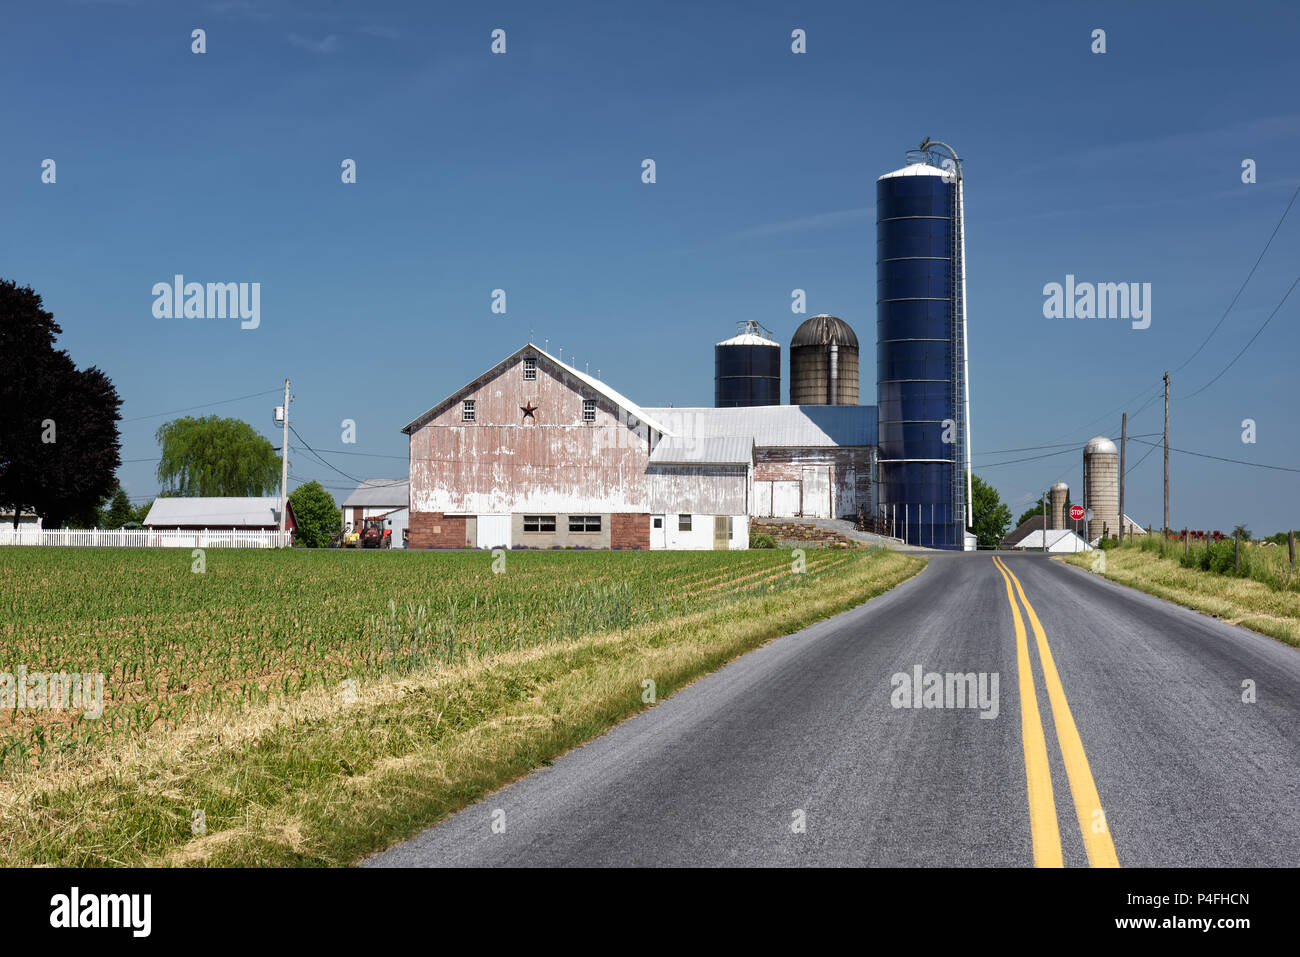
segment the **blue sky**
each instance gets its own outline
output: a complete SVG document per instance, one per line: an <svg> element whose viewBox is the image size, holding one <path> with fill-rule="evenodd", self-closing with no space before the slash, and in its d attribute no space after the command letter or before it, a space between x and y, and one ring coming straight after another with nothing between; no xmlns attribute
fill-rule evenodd
<svg viewBox="0 0 1300 957"><path fill-rule="evenodd" d="M272 396L208 405L293 383L293 421L304 438L349 476L405 474L405 423L533 336L644 405L711 405L714 343L756 318L786 343L803 316L790 313L791 289L806 289L809 310L844 317L863 340L863 401L874 401L875 181L926 135L953 144L966 160L971 401L976 469L1018 511L1056 479L1080 485L1080 445L1093 434L1118 435L1120 406L1133 413L1195 350L1227 308L1300 182L1294 3L1139 4L567 3L52 2L10 7L0 39L0 216L0 276L34 286L65 330L61 342L79 364L106 369L124 400L122 482L137 502L156 492L154 431L171 410L239 416L271 436ZM1300 431L1293 410L1300 292L1295 293L1237 364L1210 389L1180 405L1246 344L1297 276L1300 212L1294 210L1212 342L1174 376L1173 446L1245 461L1300 468ZM1242 521L1259 533L1300 525L1300 475L1175 454L1172 525L1227 529ZM1122 320L1044 319L1043 287L1070 274L1082 281L1152 283L1152 326L1138 331ZM243 331L236 320L156 319L151 288L178 273L195 282L261 282L261 327ZM1161 457L1157 451L1129 473L1127 512L1160 525ZM291 454L292 475L342 489L350 481L303 454ZM1131 421L1131 434L1159 431L1158 400ZM492 29L506 29L507 53L490 54ZM490 312L494 288L507 290L507 315ZM790 52L792 29L806 30L807 54ZM340 183L344 158L357 161L357 184ZM341 420L357 421L357 444L342 444ZM42 159L57 161L57 183L41 183ZM206 30L207 53L191 53L192 29ZM657 183L641 183L642 159L656 160ZM1106 30L1106 54L1090 52L1095 28ZM1245 158L1257 162L1257 183L1240 181ZM1241 442L1244 418L1256 420L1257 442Z"/></svg>

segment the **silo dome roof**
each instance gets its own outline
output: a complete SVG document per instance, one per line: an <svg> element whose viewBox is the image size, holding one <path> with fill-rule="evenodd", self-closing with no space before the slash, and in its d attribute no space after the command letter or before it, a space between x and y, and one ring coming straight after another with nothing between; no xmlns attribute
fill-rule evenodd
<svg viewBox="0 0 1300 957"><path fill-rule="evenodd" d="M1052 485L1051 488L1052 491L1068 491L1069 487L1067 483L1063 482L1057 482Z"/></svg>
<svg viewBox="0 0 1300 957"><path fill-rule="evenodd" d="M1085 454L1117 454L1117 448L1113 442L1108 438L1103 436L1097 436L1090 440L1086 445L1084 450Z"/></svg>
<svg viewBox="0 0 1300 957"><path fill-rule="evenodd" d="M791 340L791 347L830 345L850 346L856 349L859 344L856 335L850 326L843 320L827 314L821 314L809 318L798 327Z"/></svg>

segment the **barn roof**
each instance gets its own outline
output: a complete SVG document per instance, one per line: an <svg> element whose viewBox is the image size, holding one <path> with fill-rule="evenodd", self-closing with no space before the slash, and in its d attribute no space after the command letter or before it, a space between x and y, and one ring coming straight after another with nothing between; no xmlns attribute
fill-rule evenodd
<svg viewBox="0 0 1300 957"><path fill-rule="evenodd" d="M661 440L649 456L649 465L697 465L702 464L719 465L750 464L754 463L754 441L751 435L738 436L718 436L702 438L682 437L667 437Z"/></svg>
<svg viewBox="0 0 1300 957"><path fill-rule="evenodd" d="M366 479L342 502L342 507L405 507L409 505L409 479Z"/></svg>
<svg viewBox="0 0 1300 957"><path fill-rule="evenodd" d="M701 438L724 436L750 435L757 447L802 447L873 446L877 444L877 410L875 406L783 405L721 408L648 408L646 412L663 422L674 435Z"/></svg>
<svg viewBox="0 0 1300 957"><path fill-rule="evenodd" d="M230 526L278 527L278 513L280 501L278 496L261 497L160 497L155 499L144 521L143 525L163 528L185 526L215 528Z"/></svg>
<svg viewBox="0 0 1300 957"><path fill-rule="evenodd" d="M578 379L641 422L662 434L672 434L659 421L633 402L600 380L570 366L532 343L528 343L451 394L403 427L402 431L409 434L413 430L439 414L459 399L462 395L475 389L484 381L494 377L522 356L532 355Z"/></svg>

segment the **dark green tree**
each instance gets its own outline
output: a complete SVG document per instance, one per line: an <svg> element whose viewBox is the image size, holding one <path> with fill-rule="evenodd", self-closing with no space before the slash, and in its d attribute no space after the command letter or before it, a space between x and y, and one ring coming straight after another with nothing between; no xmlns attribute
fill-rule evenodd
<svg viewBox="0 0 1300 957"><path fill-rule="evenodd" d="M978 538L978 548L996 548L1006 534L1012 517L1010 510L1001 500L997 491L977 476L972 476L973 530Z"/></svg>
<svg viewBox="0 0 1300 957"><path fill-rule="evenodd" d="M62 331L33 289L0 279L0 358L5 366L0 378L0 503L13 508L15 525L24 506L38 513L48 529L70 522L95 522L98 507L116 486L115 473L121 462L118 429L121 401L108 377L96 367L79 370L66 351L55 349L55 339Z"/></svg>
<svg viewBox="0 0 1300 957"><path fill-rule="evenodd" d="M310 548L325 547L341 525L341 514L331 495L315 480L296 487L289 496L289 502L296 521L295 541Z"/></svg>
<svg viewBox="0 0 1300 957"><path fill-rule="evenodd" d="M189 416L165 423L157 430L156 437L162 452L156 475L164 490L161 494L188 497L228 496L251 497L271 494L279 488L281 463L272 444L245 422L235 419L210 416L195 418Z"/></svg>
<svg viewBox="0 0 1300 957"><path fill-rule="evenodd" d="M118 486L111 498L107 508L103 513L103 522L102 527L109 529L117 529L134 520L134 512L127 494L122 487Z"/></svg>

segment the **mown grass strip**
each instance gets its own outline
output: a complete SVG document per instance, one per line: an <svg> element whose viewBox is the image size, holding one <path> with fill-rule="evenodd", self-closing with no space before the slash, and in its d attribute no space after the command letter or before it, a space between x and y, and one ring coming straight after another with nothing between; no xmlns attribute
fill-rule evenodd
<svg viewBox="0 0 1300 957"><path fill-rule="evenodd" d="M227 719L163 732L112 750L93 776L68 768L26 777L0 793L0 831L8 864L110 865L344 866L409 836L643 710L642 680L653 679L660 699L748 650L878 595L921 570L925 561L902 553L874 551L824 575L716 608L551 645L504 652L490 659L361 683L355 704L319 691ZM198 810L206 833L194 834Z"/></svg>

